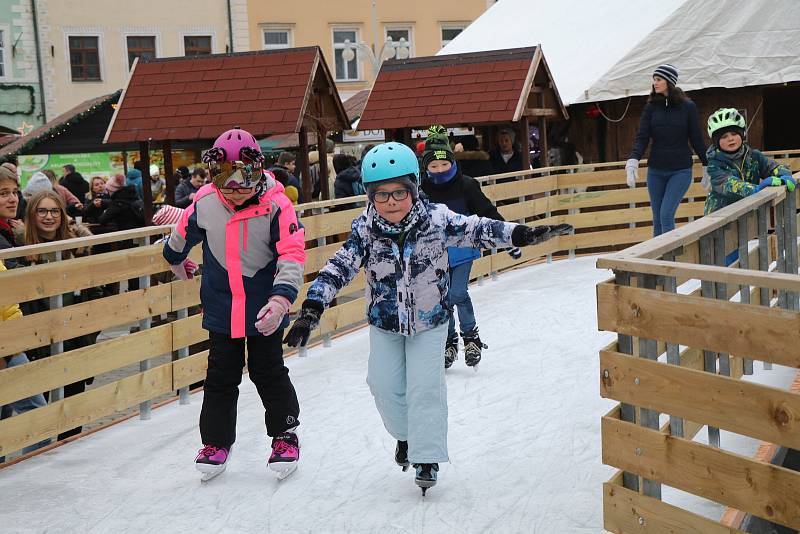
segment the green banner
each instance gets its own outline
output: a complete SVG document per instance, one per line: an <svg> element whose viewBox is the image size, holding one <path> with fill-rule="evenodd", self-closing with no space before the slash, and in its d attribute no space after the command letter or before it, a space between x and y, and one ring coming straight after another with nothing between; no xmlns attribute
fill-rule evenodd
<svg viewBox="0 0 800 534"><path fill-rule="evenodd" d="M96 176L104 177L106 180L115 173L123 171L122 153L85 153L81 154L28 155L21 155L17 158L21 181L21 187L24 187L30 177L36 172L48 169L53 171L59 179L64 174L62 166L69 164L74 165L77 172L81 174L87 181Z"/></svg>

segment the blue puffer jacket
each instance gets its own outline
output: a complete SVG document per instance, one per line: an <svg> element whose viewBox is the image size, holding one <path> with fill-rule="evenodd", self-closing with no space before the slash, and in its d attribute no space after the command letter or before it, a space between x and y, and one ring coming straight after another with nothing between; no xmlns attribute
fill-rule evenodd
<svg viewBox="0 0 800 534"><path fill-rule="evenodd" d="M308 298L327 306L335 298L336 294L356 276L363 265L365 269L368 289L367 304L367 319L370 324L384 330L405 335L412 335L446 323L449 317L447 301L448 285L448 261L447 246L465 246L486 248L511 246L512 232L516 224L454 213L441 204L431 204L420 198L423 209L418 221L405 235L403 240L397 240L382 232L375 221L376 213L372 204L353 222L351 234L346 242L327 263L308 290Z"/></svg>

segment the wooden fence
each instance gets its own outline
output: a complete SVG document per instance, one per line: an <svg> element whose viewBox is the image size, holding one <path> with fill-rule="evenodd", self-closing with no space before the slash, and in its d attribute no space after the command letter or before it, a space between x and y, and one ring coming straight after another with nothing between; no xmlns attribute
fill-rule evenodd
<svg viewBox="0 0 800 534"><path fill-rule="evenodd" d="M598 259L597 267L613 269L615 278L597 285L598 328L618 333L616 341L600 351L600 387L602 396L621 402L602 419L602 461L621 470L604 487L604 527L613 533L684 532L722 533L741 532L741 522L724 524L662 501L662 484L793 529L800 529L800 473L757 459L748 458L726 450L719 429L794 449L800 448L800 393L787 389L766 386L740 378L753 372L753 360L760 360L768 370L773 363L800 369L800 278L798 274L798 243L797 192L788 194L784 188L767 189L670 233ZM706 427L707 444L695 439Z"/></svg>
<svg viewBox="0 0 800 534"><path fill-rule="evenodd" d="M207 352L189 355L189 346L207 339L198 315L189 315L188 310L199 303L199 279L150 286L151 275L169 271L158 245L149 241L170 231L170 227L152 227L140 230L0 251L0 259L67 250L81 246L134 239L138 247L11 270L0 274L0 305L49 298L51 310L0 324L0 357L50 344L52 357L0 371L0 406L42 391L52 391L48 406L0 421L0 455L8 454L69 429L98 420L138 405L141 418L149 418L151 400L178 391L182 402L189 402L188 385L205 378ZM502 206L498 210L509 220L541 224L568 222L576 228L576 233L523 249L523 257L516 261L502 251L491 251L475 262L471 275L479 280L525 262L562 255L615 249L647 240L651 236L649 199L644 184L646 169L641 169L641 186L630 190L625 184L624 162L606 164L549 168L479 178L488 197ZM350 230L351 220L363 210L364 197L296 206L308 238L306 273L309 282ZM326 311L313 339L329 344L334 333L362 324L365 314L363 272L342 293L336 304ZM61 294L139 277L139 289L80 304L63 306ZM132 323L138 324L138 332L63 353L63 341L81 334ZM139 372L68 398L61 398L63 385L139 363ZM705 192L698 182L693 184L678 212L679 226L701 215ZM800 150L775 155L796 168L800 167ZM152 327L152 318L177 313L177 319ZM154 367L152 358L172 353L172 360ZM304 298L310 282L305 283L292 309L296 311ZM200 246L191 255L200 263ZM701 169L695 165L695 180L699 180Z"/></svg>

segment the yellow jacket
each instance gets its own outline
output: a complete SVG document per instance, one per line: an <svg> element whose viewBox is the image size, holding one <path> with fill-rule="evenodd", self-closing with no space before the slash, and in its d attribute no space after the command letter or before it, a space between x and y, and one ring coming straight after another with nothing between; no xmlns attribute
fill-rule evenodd
<svg viewBox="0 0 800 534"><path fill-rule="evenodd" d="M9 305L4 305L0 306L0 321L4 321L14 319L18 319L22 318L22 313L20 309L18 304L11 304ZM2 260L0 260L0 272L7 271Z"/></svg>

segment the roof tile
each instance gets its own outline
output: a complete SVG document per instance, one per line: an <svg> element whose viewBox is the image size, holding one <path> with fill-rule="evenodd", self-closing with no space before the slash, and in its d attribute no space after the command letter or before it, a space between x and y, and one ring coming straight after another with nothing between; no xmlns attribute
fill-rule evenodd
<svg viewBox="0 0 800 534"><path fill-rule="evenodd" d="M279 87L283 87L299 85L307 85L309 80L308 76L297 75L293 76L283 76L279 78L278 85Z"/></svg>
<svg viewBox="0 0 800 534"><path fill-rule="evenodd" d="M197 94L195 101L199 104L202 103L210 103L221 102L226 101L228 96L227 93L221 92L204 92L206 93Z"/></svg>
<svg viewBox="0 0 800 534"><path fill-rule="evenodd" d="M241 101L252 101L257 99L259 94L259 89L240 89L230 92L228 95L228 100L240 102Z"/></svg>
<svg viewBox="0 0 800 534"><path fill-rule="evenodd" d="M497 92L493 92L476 93L472 94L470 98L470 102L473 103L477 102L479 103L484 102L488 102L493 101L497 99Z"/></svg>
<svg viewBox="0 0 800 534"><path fill-rule="evenodd" d="M219 80L230 79L230 73L222 70L206 70L203 76L203 81L214 81Z"/></svg>
<svg viewBox="0 0 800 534"><path fill-rule="evenodd" d="M491 101L489 102L485 102L481 103L479 107L479 111L506 111L508 102L504 101Z"/></svg>
<svg viewBox="0 0 800 534"><path fill-rule="evenodd" d="M227 101L213 104L210 108L215 113L233 113L239 111L240 102L233 102Z"/></svg>
<svg viewBox="0 0 800 534"><path fill-rule="evenodd" d="M310 50L307 51L297 52L285 55L285 64L307 63L309 64L313 61L316 56L316 51Z"/></svg>
<svg viewBox="0 0 800 534"><path fill-rule="evenodd" d="M173 82L197 82L203 79L204 72L192 71L188 71L186 72L180 72L176 73L173 77Z"/></svg>
<svg viewBox="0 0 800 534"><path fill-rule="evenodd" d="M125 94L125 99L136 97L144 97L151 96L156 86L152 85L143 86L139 86L129 87Z"/></svg>
<svg viewBox="0 0 800 534"><path fill-rule="evenodd" d="M268 70L268 74L266 75L279 77L280 76L287 76L296 74L297 72L298 65L294 64L288 65L283 65L271 67Z"/></svg>
<svg viewBox="0 0 800 534"><path fill-rule="evenodd" d="M268 110L257 112L252 114L252 121L259 122L281 122L284 118L285 112L281 110Z"/></svg>
<svg viewBox="0 0 800 534"><path fill-rule="evenodd" d="M428 78L420 81L423 87L432 87L449 85L451 78L449 77L438 77L434 78Z"/></svg>
<svg viewBox="0 0 800 534"><path fill-rule="evenodd" d="M255 67L241 68L234 71L232 76L236 78L257 78L265 76L266 68L262 66Z"/></svg>
<svg viewBox="0 0 800 534"><path fill-rule="evenodd" d="M223 69L229 70L245 68L253 66L254 62L254 56L250 55L244 55L240 56L234 56L224 57L221 67Z"/></svg>
<svg viewBox="0 0 800 534"><path fill-rule="evenodd" d="M183 93L185 88L185 84L181 83L170 83L166 84L154 86L153 95L170 95Z"/></svg>
<svg viewBox="0 0 800 534"><path fill-rule="evenodd" d="M152 85L166 84L172 82L173 74L174 73L169 72L157 74L145 75L142 80L143 84Z"/></svg>
<svg viewBox="0 0 800 534"><path fill-rule="evenodd" d="M215 83L214 88L215 91L234 91L244 89L246 85L246 80L242 79L222 79L224 80L219 80Z"/></svg>
<svg viewBox="0 0 800 534"><path fill-rule="evenodd" d="M265 100L280 99L289 97L291 91L291 87L276 87L274 88L260 89L258 99Z"/></svg>
<svg viewBox="0 0 800 534"><path fill-rule="evenodd" d="M486 73L481 73L476 76L478 83L491 83L503 81L504 75L502 72L488 72Z"/></svg>
<svg viewBox="0 0 800 534"><path fill-rule="evenodd" d="M493 112L491 113L490 120L494 122L504 122L513 120L513 109L512 113L499 111Z"/></svg>
<svg viewBox="0 0 800 534"><path fill-rule="evenodd" d="M222 68L223 62L223 58L219 57L212 57L210 58L206 58L198 59L193 61L193 70L218 70Z"/></svg>
<svg viewBox="0 0 800 534"><path fill-rule="evenodd" d="M144 117L151 118L170 117L176 115L178 107L173 105L174 106L162 106L151 108L147 108L144 113Z"/></svg>
<svg viewBox="0 0 800 534"><path fill-rule="evenodd" d="M527 70L512 70L510 71L505 71L503 80L512 80L525 79L527 75Z"/></svg>
<svg viewBox="0 0 800 534"><path fill-rule="evenodd" d="M137 64L136 69L136 75L152 74L156 74L161 73L162 63L151 63L145 62L140 60Z"/></svg>
<svg viewBox="0 0 800 534"><path fill-rule="evenodd" d="M253 63L253 66L264 66L283 65L287 55L283 54L264 54L266 55L256 56Z"/></svg>
<svg viewBox="0 0 800 534"><path fill-rule="evenodd" d="M297 114L299 114L299 109L302 104L302 98L299 97L295 98L284 98L273 102L270 108L272 109L289 110L293 110Z"/></svg>

